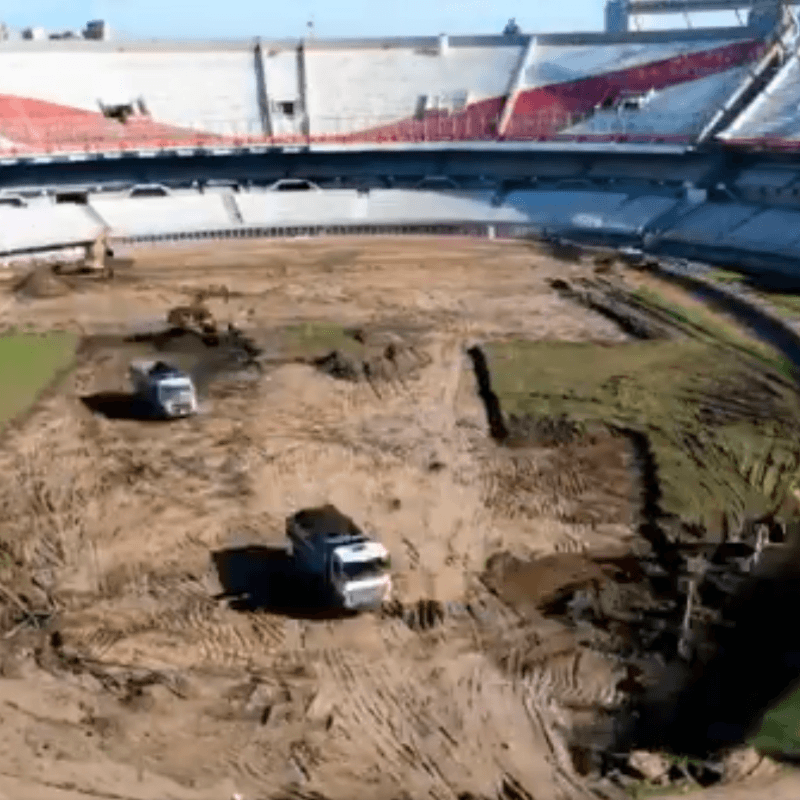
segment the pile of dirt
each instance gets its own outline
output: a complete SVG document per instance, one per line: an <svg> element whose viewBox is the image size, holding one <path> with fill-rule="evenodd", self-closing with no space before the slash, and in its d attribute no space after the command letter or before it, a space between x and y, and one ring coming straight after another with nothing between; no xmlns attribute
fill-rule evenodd
<svg viewBox="0 0 800 800"><path fill-rule="evenodd" d="M608 582L609 572L590 558L580 554L568 553L550 555L530 561L522 561L507 553L498 553L488 560L482 581L492 592L509 605L519 610L548 607L563 597L573 595L578 589L590 586L598 587Z"/></svg>
<svg viewBox="0 0 800 800"><path fill-rule="evenodd" d="M343 348L331 350L322 355L310 359L310 363L329 376L342 380L355 381L381 382L402 381L429 363L429 358L418 350L414 344L406 341L396 333L385 331L369 331L362 329L344 331L348 341Z"/></svg>
<svg viewBox="0 0 800 800"><path fill-rule="evenodd" d="M50 267L39 267L27 273L13 285L14 293L25 298L38 299L67 296L71 291L71 286L64 280L55 275Z"/></svg>

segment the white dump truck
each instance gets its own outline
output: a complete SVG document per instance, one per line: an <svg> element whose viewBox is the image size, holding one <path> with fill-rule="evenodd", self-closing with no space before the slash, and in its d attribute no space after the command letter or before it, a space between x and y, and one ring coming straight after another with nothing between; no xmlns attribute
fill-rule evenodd
<svg viewBox="0 0 800 800"><path fill-rule="evenodd" d="M392 586L389 568L389 554L384 546L365 535L354 522L331 505L301 510L287 520L287 531L294 568L299 577L307 577L327 594L338 605L350 610L363 610L377 607L390 599Z"/></svg>
<svg viewBox="0 0 800 800"><path fill-rule="evenodd" d="M161 361L153 360L138 360L131 362L129 368L130 378L137 398L143 403L154 416L165 418L179 418L197 413L197 400L195 387L191 376L176 368Z"/></svg>

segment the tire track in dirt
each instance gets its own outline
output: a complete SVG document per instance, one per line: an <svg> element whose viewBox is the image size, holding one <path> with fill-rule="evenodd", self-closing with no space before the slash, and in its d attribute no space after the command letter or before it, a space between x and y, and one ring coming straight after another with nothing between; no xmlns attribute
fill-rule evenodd
<svg viewBox="0 0 800 800"><path fill-rule="evenodd" d="M557 655L548 659L546 663L535 664L526 675L525 681L535 697L545 697L565 708L575 709L614 708L622 701L623 697L615 688L616 682L611 679L611 671L602 659L579 648L570 653Z"/></svg>
<svg viewBox="0 0 800 800"><path fill-rule="evenodd" d="M429 750L446 750L450 745L445 737L435 734L441 726L418 709L419 700L415 693L403 688L385 664L365 665L362 660L350 657L342 651L330 650L324 654L323 662L330 677L337 685L343 698L337 730L345 725L370 741L382 769L398 789L410 790L413 796L425 795L444 799L453 797L455 792L440 770L438 761L429 754Z"/></svg>
<svg viewBox="0 0 800 800"><path fill-rule="evenodd" d="M439 332L423 345L432 358L417 374L377 384L340 382L302 364L269 368L255 390L229 385L197 420L154 431L138 424L89 419L85 427L93 452L81 471L107 476L113 487L98 503L98 520L119 514L113 532L98 522L99 572L109 578L90 610L83 594L64 612L65 640L97 655L107 672L157 668L170 675L174 664L191 685L213 694L215 679L237 684L239 699L215 698L212 710L190 695L183 708L204 706L198 717L170 712L119 722L137 733L121 738L119 759L130 757L123 748L147 725L159 736L150 749L190 776L198 758L216 762L203 770L236 775L258 796L288 783L344 800L367 784L370 796L389 798L405 794L452 800L464 789L482 797L557 799L543 735L524 710L521 678L508 679L481 650L492 649L493 629L520 624L517 618L466 580L483 561L488 534L522 548L553 543L551 520L538 518L524 530L495 533L481 497L482 410L476 398L459 400L459 383L465 379L463 343L478 326L488 339L512 329L519 336L584 338L598 329L594 323L570 319L566 306L544 296L526 251L512 266L498 271L481 263L472 282L455 255L456 278L401 262L375 270L337 270L325 279L335 288L310 294L326 301L347 295L336 307L308 301L306 257L290 265L294 313L309 319L334 313L359 326L376 319L376 296L390 297L384 307ZM448 609L443 624L419 634L401 619L385 619L373 626L291 621L266 613L241 614L208 597L217 587L183 585L175 573L204 575L209 553L243 532L261 545L283 536L282 518L297 505L328 496L366 524L374 525L399 563L392 568L427 573L435 592L418 585L423 599L458 598L464 618ZM151 270L161 305L175 304L194 281L231 280L231 273L201 265L164 272L163 257L156 255ZM249 268L234 270L237 285L251 278L264 289L258 310L265 329L288 321L283 281L263 274L263 253ZM558 696L581 692L569 683L573 664L565 656L547 690ZM569 474L552 491L592 491L592 482L575 483ZM100 364L93 389L111 388L111 366ZM323 695L312 713L304 692L311 686ZM425 285L422 310L413 307L417 285ZM127 569L117 582L107 575L122 565ZM135 306L146 305L143 284ZM145 566L154 563L167 579ZM255 289L246 304L257 305Z"/></svg>
<svg viewBox="0 0 800 800"><path fill-rule="evenodd" d="M98 620L96 615L69 615L64 619L62 635L70 649L81 657L101 662L125 663L133 650L137 650L137 660L174 661L176 666L241 667L269 657L283 646L285 637L285 622L283 618L267 614L242 615L223 607L208 597L197 596L190 598L179 607L156 612L123 612L118 609L109 609Z"/></svg>
<svg viewBox="0 0 800 800"><path fill-rule="evenodd" d="M518 789L518 793L508 793L509 797L534 797L538 800L561 800L565 797L572 797L572 793L562 794L554 791L553 779L557 769L554 758L554 751L541 715L531 715L527 706L529 702L525 684L503 677L478 656L473 656L472 663L461 667L461 675L456 684L464 709L464 731L475 731L473 752L461 753L462 764L469 764L493 776L495 791L483 790L487 794L495 794L499 785L508 783Z"/></svg>
<svg viewBox="0 0 800 800"><path fill-rule="evenodd" d="M557 735L545 732L543 718L529 716L527 692L489 667L480 655L469 656L465 662L454 661L432 670L427 681L416 671L412 681L393 671L386 663L368 665L341 651L330 650L323 655L324 671L336 684L337 693L342 699L333 729L346 737L369 742L383 773L397 787L415 796L454 798L466 791L494 794L498 785L510 775L520 787L528 787L538 799L556 800L556 795L541 794L540 786L552 781L553 767L533 753L541 753L543 743ZM556 763L557 770L567 770Z"/></svg>
<svg viewBox="0 0 800 800"><path fill-rule="evenodd" d="M464 350L465 332L461 330L448 330L429 341L427 346L428 362L414 381L408 384L408 391L390 407L398 417L407 419L403 430L398 433L408 441L412 430L414 438L407 457L425 470L427 486L434 496L441 496L441 502L432 502L429 519L424 528L436 527L440 540L434 543L430 536L419 540L409 534L404 537L404 545L409 554L411 570L430 583L425 574L439 572L445 567L460 570L473 568L483 560L483 532L487 521L478 489L478 476L473 455L472 433L459 426L458 396L465 374L466 359ZM441 591L446 594L459 591L451 578L440 581ZM436 590L429 586L428 593Z"/></svg>
<svg viewBox="0 0 800 800"><path fill-rule="evenodd" d="M588 546L586 542L577 536L570 533L565 533L562 538L555 543L553 548L555 553L572 554L580 554L584 553L588 550Z"/></svg>
<svg viewBox="0 0 800 800"><path fill-rule="evenodd" d="M560 795L575 800L596 800L596 796L586 788L576 774L562 734L565 725L552 701L539 685L529 683L525 688L522 699L524 707L532 724L537 728L546 742L550 756L548 760L553 768L553 784L560 787Z"/></svg>

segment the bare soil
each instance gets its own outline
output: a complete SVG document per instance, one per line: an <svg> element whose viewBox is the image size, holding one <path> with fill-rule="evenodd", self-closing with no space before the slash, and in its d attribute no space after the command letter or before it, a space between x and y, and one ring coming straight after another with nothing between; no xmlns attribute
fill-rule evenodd
<svg viewBox="0 0 800 800"><path fill-rule="evenodd" d="M513 449L494 443L467 350L476 342L518 338L616 344L629 338L613 320L587 311L551 289L553 279L577 276L592 268L535 252L523 244L419 239L365 241L353 239L142 251L109 282L70 280L67 294L33 297L13 291L19 277L10 273L0 303L0 326L74 330L91 340L71 378L5 437L0 457L6 480L0 490L0 593L5 597L0 645L0 798L75 800L79 798L214 800L296 797L589 799L597 789L578 773L566 745L568 728L588 710L616 708L624 675L615 656L594 649L569 626L543 613L561 591L618 577L601 560L625 557L637 537L640 494L629 441L603 430L575 437L558 424L522 431ZM230 599L222 562L244 582L262 582L280 560L284 519L299 508L331 501L384 542L391 552L396 597L383 613L343 618L270 602L242 611ZM163 328L168 309L189 303L197 291L222 286L205 301L218 322L238 325L264 350L261 373L230 372L206 383L199 417L158 425L114 412L125 399L128 358L153 344L122 340ZM346 380L313 360L341 350L342 331L373 331L347 363L381 362L380 381ZM387 340L412 366L393 371L385 358ZM173 350L172 357L202 364L207 352ZM103 394L108 404L86 402Z"/></svg>

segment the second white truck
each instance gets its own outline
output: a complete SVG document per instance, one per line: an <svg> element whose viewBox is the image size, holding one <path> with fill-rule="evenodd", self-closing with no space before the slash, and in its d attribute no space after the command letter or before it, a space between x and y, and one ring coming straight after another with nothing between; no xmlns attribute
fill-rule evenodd
<svg viewBox="0 0 800 800"><path fill-rule="evenodd" d="M198 407L195 385L190 375L161 361L149 360L136 360L129 365L129 374L137 399L144 404L152 416L168 419L190 416L197 413Z"/></svg>

